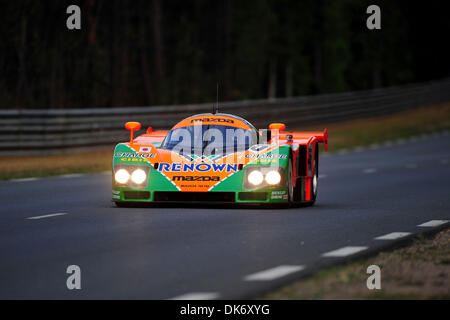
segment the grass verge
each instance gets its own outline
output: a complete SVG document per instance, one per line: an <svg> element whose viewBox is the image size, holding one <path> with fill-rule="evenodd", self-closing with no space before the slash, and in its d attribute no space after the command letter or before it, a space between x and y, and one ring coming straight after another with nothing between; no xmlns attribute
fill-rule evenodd
<svg viewBox="0 0 450 320"><path fill-rule="evenodd" d="M420 236L408 247L380 253L374 257L320 271L311 277L299 281L266 295L263 299L393 299L450 299L450 229L445 229L430 239ZM381 270L381 290L367 290L366 281L369 276L366 272L367 267L371 265L378 265Z"/></svg>
<svg viewBox="0 0 450 320"><path fill-rule="evenodd" d="M367 119L361 119L327 126L329 130L329 143L331 152L344 148L367 145L400 138L406 138L411 136L450 129L450 103L408 111L386 116ZM0 180L19 178L78 173L90 173L111 170L112 155L113 150L100 151L58 155L7 157L0 158ZM298 130L313 129L323 130L323 128L302 128Z"/></svg>
<svg viewBox="0 0 450 320"><path fill-rule="evenodd" d="M91 173L111 170L112 162L113 150L102 151L88 152L69 154L38 156L28 156L8 157L0 158L0 180L4 180L17 178L36 177L42 177L56 175L79 173Z"/></svg>

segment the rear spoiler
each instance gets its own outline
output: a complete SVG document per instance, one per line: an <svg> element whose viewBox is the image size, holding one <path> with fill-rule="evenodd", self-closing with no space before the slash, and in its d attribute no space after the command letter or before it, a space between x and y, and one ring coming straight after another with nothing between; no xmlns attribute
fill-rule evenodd
<svg viewBox="0 0 450 320"><path fill-rule="evenodd" d="M323 133L317 134L315 134L315 136L318 140L318 142L320 142L324 143L324 148L327 153L328 150L328 128L324 129Z"/></svg>

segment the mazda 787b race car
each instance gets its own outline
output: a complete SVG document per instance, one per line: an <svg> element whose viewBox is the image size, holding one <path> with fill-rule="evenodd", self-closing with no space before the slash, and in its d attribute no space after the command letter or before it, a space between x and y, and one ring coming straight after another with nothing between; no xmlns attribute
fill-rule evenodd
<svg viewBox="0 0 450 320"><path fill-rule="evenodd" d="M169 131L154 131L149 127L146 133L134 138L133 133L141 128L140 122L127 122L125 126L130 132L130 141L117 144L113 154L112 199L118 206L131 206L138 203L188 203L193 202L251 204L255 205L270 204L285 206L314 204L317 196L319 153L319 143L324 143L326 152L328 148L328 136L327 129L322 132L289 132L283 123L271 123L267 129L258 130L247 121L237 116L223 113L206 113L192 116L180 121Z"/></svg>

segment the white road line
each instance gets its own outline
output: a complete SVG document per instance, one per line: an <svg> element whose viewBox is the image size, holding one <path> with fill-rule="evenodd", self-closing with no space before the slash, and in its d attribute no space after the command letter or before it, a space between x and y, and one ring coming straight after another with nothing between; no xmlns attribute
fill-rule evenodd
<svg viewBox="0 0 450 320"><path fill-rule="evenodd" d="M63 175L57 176L60 178L69 178L80 177L84 175L82 174L65 174L67 175Z"/></svg>
<svg viewBox="0 0 450 320"><path fill-rule="evenodd" d="M321 179L328 177L328 175L324 174L319 174L318 178L323 178Z"/></svg>
<svg viewBox="0 0 450 320"><path fill-rule="evenodd" d="M345 247L335 250L322 254L323 257L343 257L348 256L367 249L369 247L363 246L349 246Z"/></svg>
<svg viewBox="0 0 450 320"><path fill-rule="evenodd" d="M215 292L191 292L193 293L188 293L169 299L172 300L213 300L219 298L219 293Z"/></svg>
<svg viewBox="0 0 450 320"><path fill-rule="evenodd" d="M59 216L64 215L68 214L67 213L61 212L62 213L57 213L45 215L29 217L27 219L33 220L46 218L51 217Z"/></svg>
<svg viewBox="0 0 450 320"><path fill-rule="evenodd" d="M393 232L388 234L387 234L374 238L376 240L393 240L401 238L407 236L411 234L410 232Z"/></svg>
<svg viewBox="0 0 450 320"><path fill-rule="evenodd" d="M441 225L449 222L449 220L430 220L430 221L423 223L417 226L420 227L434 227L439 226Z"/></svg>
<svg viewBox="0 0 450 320"><path fill-rule="evenodd" d="M377 169L373 168L367 168L369 169L364 169L363 172L364 173L368 174L377 172Z"/></svg>
<svg viewBox="0 0 450 320"><path fill-rule="evenodd" d="M16 179L12 179L9 181L16 182L21 182L34 181L40 179L37 177L32 177L28 178L24 178Z"/></svg>
<svg viewBox="0 0 450 320"><path fill-rule="evenodd" d="M296 272L303 270L305 267L301 265L280 265L280 266L259 272L245 276L244 279L246 281L268 281L276 279L287 275Z"/></svg>

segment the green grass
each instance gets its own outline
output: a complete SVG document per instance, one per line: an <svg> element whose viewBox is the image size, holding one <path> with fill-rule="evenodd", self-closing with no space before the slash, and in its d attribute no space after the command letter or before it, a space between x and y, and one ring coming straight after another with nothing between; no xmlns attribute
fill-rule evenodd
<svg viewBox="0 0 450 320"><path fill-rule="evenodd" d="M83 173L93 173L111 170L113 150L103 151L88 152L69 154L41 156L32 156L8 157L0 158L0 180L31 177L41 177L66 174Z"/></svg>
<svg viewBox="0 0 450 320"><path fill-rule="evenodd" d="M331 152L345 148L349 148L359 146L366 146L372 144L414 136L423 134L427 134L439 131L450 130L450 103L442 105L403 112L392 115L368 119L362 119L329 126L329 143Z"/></svg>

